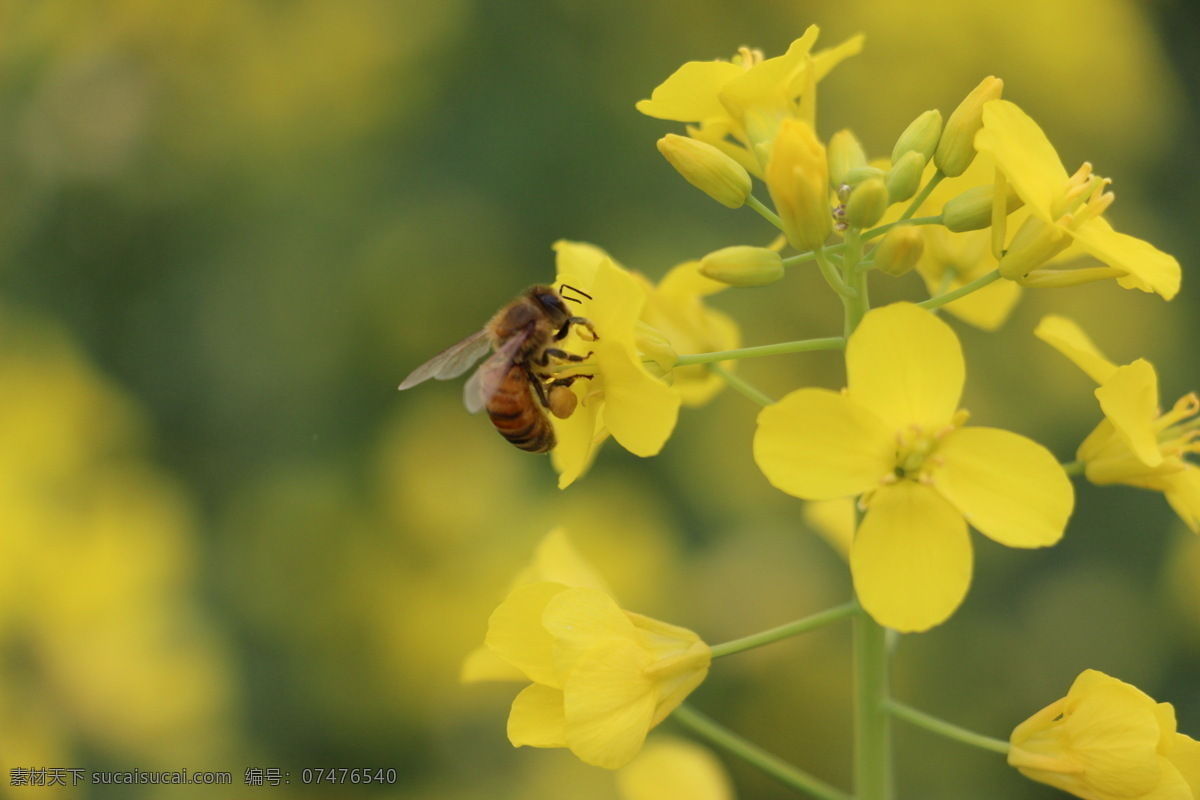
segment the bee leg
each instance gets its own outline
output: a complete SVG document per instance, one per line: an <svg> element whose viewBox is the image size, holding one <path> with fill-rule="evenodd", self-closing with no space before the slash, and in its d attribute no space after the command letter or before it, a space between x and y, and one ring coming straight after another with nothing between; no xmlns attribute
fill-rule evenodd
<svg viewBox="0 0 1200 800"><path fill-rule="evenodd" d="M587 318L581 317L569 317L555 335L555 340L561 340L566 337L569 332L572 325L578 325L586 328L589 332L593 341L598 340L598 337L591 322Z"/></svg>
<svg viewBox="0 0 1200 800"><path fill-rule="evenodd" d="M546 408L550 407L549 401L543 383L543 379L532 372L527 372L527 376L535 391L542 406Z"/></svg>
<svg viewBox="0 0 1200 800"><path fill-rule="evenodd" d="M539 366L548 366L550 358L554 358L560 361L581 362L592 356L594 352L590 351L585 355L581 355L573 354L557 348L546 348L539 357L533 361Z"/></svg>

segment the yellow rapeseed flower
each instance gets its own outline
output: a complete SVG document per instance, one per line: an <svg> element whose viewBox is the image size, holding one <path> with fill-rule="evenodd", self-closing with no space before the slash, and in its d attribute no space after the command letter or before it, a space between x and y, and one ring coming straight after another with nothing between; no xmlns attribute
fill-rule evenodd
<svg viewBox="0 0 1200 800"><path fill-rule="evenodd" d="M1118 367L1101 353L1076 323L1064 317L1049 315L1040 322L1035 334L1065 355L1100 385L1094 392L1106 417L1078 448L1077 457L1085 466L1085 475L1092 482L1099 485L1119 483L1162 492L1172 508L1192 531L1200 533L1200 468L1184 459L1186 455L1200 452L1200 397L1194 392L1184 396L1165 414L1160 408L1157 373L1152 364L1143 359Z"/></svg>
<svg viewBox="0 0 1200 800"><path fill-rule="evenodd" d="M564 489L585 471L593 459L598 445L610 435L624 448L641 457L657 455L674 428L681 400L677 390L651 372L643 360L644 353L670 362L674 355L662 352L662 335L656 335L640 320L648 298L643 283L618 265L603 251L591 245L563 242L556 243L558 272L557 283L570 285L591 297L581 297L577 312L592 322L599 337L595 341L579 340L577 332L568 337L566 348L572 352L592 352L591 358L564 375L576 373L593 375L572 384L580 403L568 419L552 418L558 443L551 453L552 462L560 474L559 486Z"/></svg>
<svg viewBox="0 0 1200 800"><path fill-rule="evenodd" d="M839 62L861 51L863 37L858 34L835 47L812 53L819 31L816 25L809 27L801 38L795 40L784 55L766 60L760 51L744 48L730 61L693 61L685 63L653 91L650 99L639 101L636 106L639 111L655 118L688 123L698 123L699 127L688 127L688 135L716 147L732 157L751 173L761 177L771 142L784 119L803 119L812 124L815 111L815 86Z"/></svg>
<svg viewBox="0 0 1200 800"><path fill-rule="evenodd" d="M828 163L825 149L810 125L802 121L789 119L783 122L774 140L766 170L765 181L788 241L800 251L821 249L832 230L832 207L830 200Z"/></svg>
<svg viewBox="0 0 1200 800"><path fill-rule="evenodd" d="M707 748L690 741L673 737L656 735L649 740L640 755L631 763L617 772L617 782L621 800L731 800L735 797L729 776L720 760Z"/></svg>
<svg viewBox="0 0 1200 800"><path fill-rule="evenodd" d="M671 713L706 677L711 658L710 648L692 631L621 609L610 596L593 588L571 588L556 582L540 582L516 588L491 616L486 642L488 648L533 681L513 701L507 731L513 746L566 747L587 764L613 769L625 766L639 753L648 731Z"/></svg>
<svg viewBox="0 0 1200 800"><path fill-rule="evenodd" d="M806 500L859 496L865 515L851 545L850 567L861 604L881 624L902 631L920 631L943 622L957 608L969 587L973 562L966 521L993 540L1011 547L1043 547L1059 541L1073 506L1073 487L1055 457L1038 443L1002 429L963 427L968 413L957 408L966 374L960 346L951 328L932 314L908 303L899 303L868 312L846 346L847 389L841 393L813 387L797 390L760 412L754 443L754 460L775 487Z"/></svg>
<svg viewBox="0 0 1200 800"><path fill-rule="evenodd" d="M1175 709L1168 703L1158 703L1137 688L1095 670L1086 670L1075 680L1067 694L1019 725L1012 733L1008 762L1026 776L1088 800L1196 800L1200 795L1200 743L1176 730Z"/></svg>
<svg viewBox="0 0 1200 800"><path fill-rule="evenodd" d="M1064 286L1112 277L1123 287L1157 293L1169 300L1179 291L1180 267L1177 260L1139 239L1116 232L1102 216L1115 197L1106 190L1110 180L1094 175L1090 164L1085 162L1074 174L1069 176L1058 155L1040 127L1014 103L997 99L983 106L983 127L975 137L977 151L989 154L1031 213L1014 235L998 265L1004 277L1037 286ZM1044 269L1048 261L1069 248L1092 257L1107 265L1107 269L1066 270Z"/></svg>

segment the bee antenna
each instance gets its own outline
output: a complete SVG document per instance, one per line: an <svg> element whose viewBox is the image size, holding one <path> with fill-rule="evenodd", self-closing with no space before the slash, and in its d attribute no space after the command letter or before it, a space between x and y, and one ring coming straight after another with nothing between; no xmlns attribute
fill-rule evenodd
<svg viewBox="0 0 1200 800"><path fill-rule="evenodd" d="M563 292L563 290L570 289L574 292L590 300L593 299L590 295L577 288L564 283L561 286L560 293L563 297L563 299L578 303L582 301L575 298L566 296Z"/></svg>

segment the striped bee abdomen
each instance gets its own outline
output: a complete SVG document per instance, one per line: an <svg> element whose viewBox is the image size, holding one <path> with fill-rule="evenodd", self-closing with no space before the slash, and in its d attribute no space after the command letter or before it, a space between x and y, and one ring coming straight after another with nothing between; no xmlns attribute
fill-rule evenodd
<svg viewBox="0 0 1200 800"><path fill-rule="evenodd" d="M552 425L534 393L524 366L515 363L509 369L499 387L488 401L486 407L493 425L508 441L520 449L535 453L547 452L555 446L555 438Z"/></svg>

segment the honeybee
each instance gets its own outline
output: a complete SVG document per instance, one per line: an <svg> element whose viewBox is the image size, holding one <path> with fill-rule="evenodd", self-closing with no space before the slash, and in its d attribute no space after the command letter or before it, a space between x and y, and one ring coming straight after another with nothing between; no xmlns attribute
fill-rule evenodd
<svg viewBox="0 0 1200 800"><path fill-rule="evenodd" d="M551 363L582 362L592 355L572 354L552 345L564 339L575 325L587 329L591 342L599 339L590 320L570 313L565 301L582 302L573 297L566 297L552 286L535 284L495 314L483 329L448 348L414 370L397 387L402 391L430 379L447 380L462 374L491 349L495 352L473 373L464 386L464 403L471 414L485 408L498 432L517 447L528 452L546 453L556 445L554 430L546 410L562 420L572 415L578 400L569 387L579 378L591 379L593 375L577 374L555 379ZM564 284L562 290L568 289L591 300L590 295Z"/></svg>

